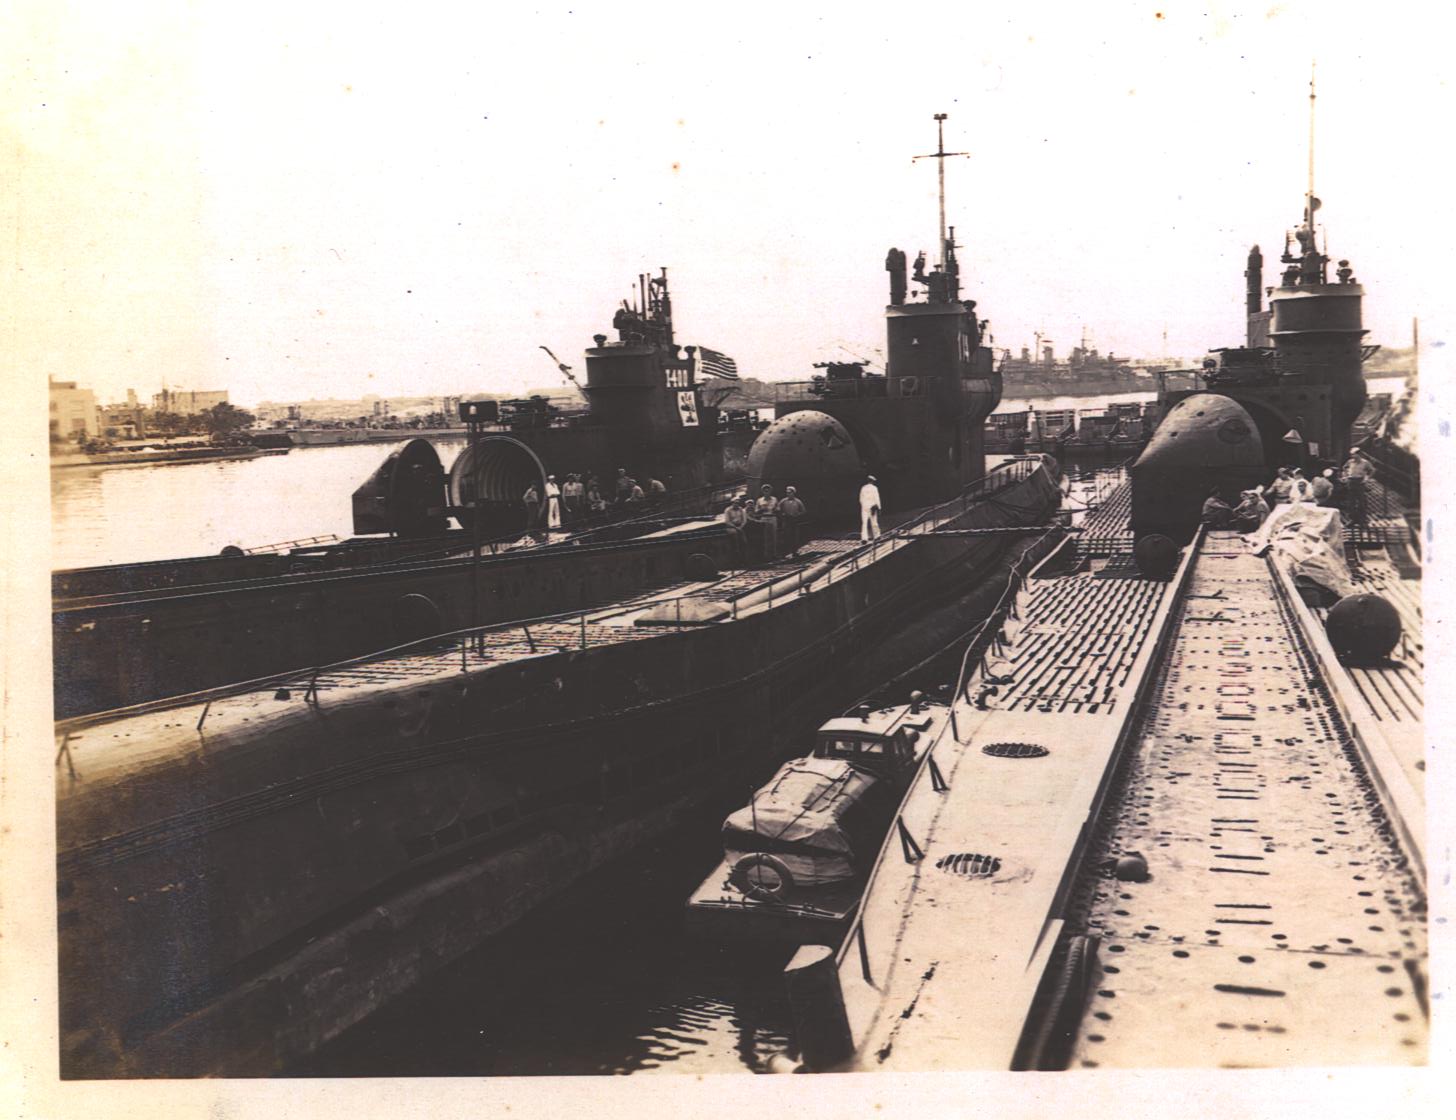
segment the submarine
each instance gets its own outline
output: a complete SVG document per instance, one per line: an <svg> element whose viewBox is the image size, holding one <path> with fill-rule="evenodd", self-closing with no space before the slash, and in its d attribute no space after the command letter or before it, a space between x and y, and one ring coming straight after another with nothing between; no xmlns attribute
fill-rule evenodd
<svg viewBox="0 0 1456 1120"><path fill-rule="evenodd" d="M667 269L656 276L639 275L637 296L621 303L613 315L614 338L598 333L585 353L586 380L578 387L588 403L585 416L560 424L546 407L516 409L505 431L498 401L461 401L460 416L469 429L469 441L446 472L434 445L418 438L391 453L352 495L353 525L357 535L390 534L406 538L441 534L451 519L490 538L530 529L521 496L533 484L543 493L548 475L597 475L606 498L619 470L640 481L660 479L672 494L741 481L756 432L752 425L731 426L716 400L705 396L704 381L714 371L736 377L736 365L714 350L676 343Z"/></svg>

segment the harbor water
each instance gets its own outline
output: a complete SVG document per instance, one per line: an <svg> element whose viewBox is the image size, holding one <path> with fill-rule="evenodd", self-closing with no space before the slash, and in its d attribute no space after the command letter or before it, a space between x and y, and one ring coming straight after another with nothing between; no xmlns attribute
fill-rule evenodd
<svg viewBox="0 0 1456 1120"><path fill-rule="evenodd" d="M302 1077L640 1074L652 1071L699 1074L755 1071L788 1047L791 1017L781 975L790 950L748 952L699 943L683 934L684 900L721 858L716 817L682 827L563 893L554 902L355 1027L290 1073Z"/></svg>
<svg viewBox="0 0 1456 1120"><path fill-rule="evenodd" d="M52 526L52 570L57 569L213 555L229 544L249 549L325 535L352 536L351 494L399 444L374 443L293 449L288 455L223 461L65 468L51 472ZM464 442L463 438L434 440L447 466Z"/></svg>

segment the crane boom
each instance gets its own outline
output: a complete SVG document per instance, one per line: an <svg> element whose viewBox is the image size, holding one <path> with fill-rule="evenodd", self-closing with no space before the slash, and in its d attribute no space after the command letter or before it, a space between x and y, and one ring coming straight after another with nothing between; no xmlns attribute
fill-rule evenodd
<svg viewBox="0 0 1456 1120"><path fill-rule="evenodd" d="M545 352L556 365L559 370L584 397L586 396L585 390L575 377L570 366L562 361L544 344L538 347Z"/></svg>

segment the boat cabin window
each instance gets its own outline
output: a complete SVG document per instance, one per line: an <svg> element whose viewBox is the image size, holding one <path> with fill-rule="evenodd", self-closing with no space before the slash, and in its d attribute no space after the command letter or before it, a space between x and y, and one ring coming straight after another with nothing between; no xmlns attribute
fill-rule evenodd
<svg viewBox="0 0 1456 1120"><path fill-rule="evenodd" d="M913 756L913 751L903 738L897 734L892 738L837 735L831 734L820 737L815 754L822 758L842 758L872 761L891 759L898 763Z"/></svg>
<svg viewBox="0 0 1456 1120"><path fill-rule="evenodd" d="M884 740L875 738L863 738L852 736L826 736L820 739L816 753L823 757L884 757L887 746Z"/></svg>

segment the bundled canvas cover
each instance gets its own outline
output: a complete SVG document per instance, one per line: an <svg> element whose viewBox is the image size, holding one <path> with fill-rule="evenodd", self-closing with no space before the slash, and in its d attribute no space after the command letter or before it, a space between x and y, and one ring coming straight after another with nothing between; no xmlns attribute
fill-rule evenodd
<svg viewBox="0 0 1456 1120"><path fill-rule="evenodd" d="M799 887L841 881L853 876L855 854L843 818L865 795L877 780L841 759L802 758L786 763L756 795L751 804L732 813L724 823L724 849L730 866L751 852L766 851L783 862Z"/></svg>
<svg viewBox="0 0 1456 1120"><path fill-rule="evenodd" d="M1355 592L1344 556L1343 525L1339 510L1306 503L1276 505L1259 530L1246 538L1256 553L1261 554L1267 549L1296 577L1302 576L1342 598Z"/></svg>

